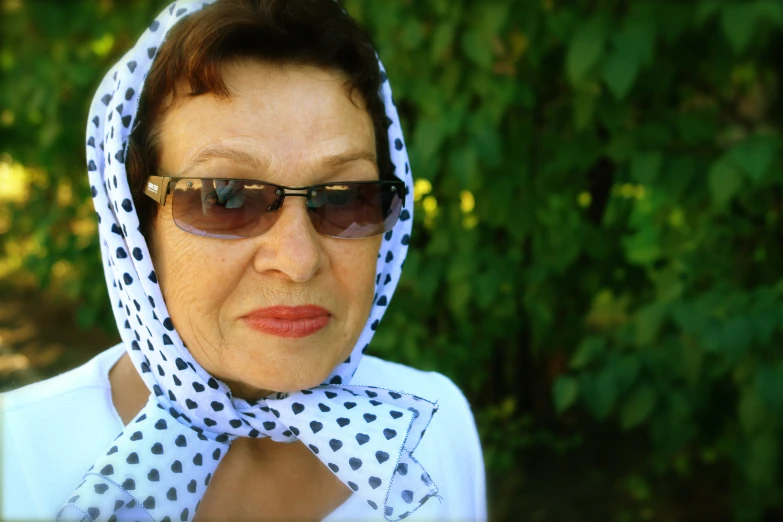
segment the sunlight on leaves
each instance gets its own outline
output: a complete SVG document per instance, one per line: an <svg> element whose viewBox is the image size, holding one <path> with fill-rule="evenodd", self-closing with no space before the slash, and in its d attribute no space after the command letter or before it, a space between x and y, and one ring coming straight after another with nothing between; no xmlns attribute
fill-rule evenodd
<svg viewBox="0 0 783 522"><path fill-rule="evenodd" d="M99 57L104 57L109 54L112 49L114 45L114 36L110 34L105 34L100 38L92 42L91 47L92 51Z"/></svg>

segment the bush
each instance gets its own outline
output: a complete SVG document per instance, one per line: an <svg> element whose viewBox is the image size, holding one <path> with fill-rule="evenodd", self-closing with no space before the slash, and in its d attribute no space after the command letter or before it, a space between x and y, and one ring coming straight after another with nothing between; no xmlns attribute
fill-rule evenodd
<svg viewBox="0 0 783 522"><path fill-rule="evenodd" d="M491 479L498 489L510 474L522 474L525 452L543 447L575 460L610 429L616 445L642 436L645 449L612 484L630 500L656 503L649 481L701 481L695 470L728 470L728 489L709 492L704 498L731 495L735 517L752 521L781 506L781 441L783 437L783 194L779 49L783 43L783 4L772 0L679 2L602 0L597 2L345 0L346 8L371 30L391 80L406 133L415 181L417 222L403 280L371 348L380 356L448 374L467 392L478 418ZM0 139L4 156L0 178L24 171L30 192L0 208L2 271L58 288L76 306L81 324L114 327L100 271L83 157L83 132L89 99L103 72L127 49L163 2L98 2L38 4L24 1L3 18ZM633 518L618 507L590 505L589 509L619 520ZM494 499L495 516L502 519L518 499Z"/></svg>

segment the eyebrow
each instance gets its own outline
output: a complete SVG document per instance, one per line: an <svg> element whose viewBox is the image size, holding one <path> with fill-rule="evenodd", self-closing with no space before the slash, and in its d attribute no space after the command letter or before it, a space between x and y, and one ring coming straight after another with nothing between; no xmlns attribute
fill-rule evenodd
<svg viewBox="0 0 783 522"><path fill-rule="evenodd" d="M241 150L220 145L213 145L205 148L190 160L181 171L179 177L187 177L187 174L195 168L208 162L215 159L224 159L237 164L241 164L256 170L260 168L262 162L255 156ZM370 162L377 167L377 160L376 155L372 152L364 150L351 150L343 153L327 156L322 158L317 162L321 166L334 169L351 162L364 160Z"/></svg>
<svg viewBox="0 0 783 522"><path fill-rule="evenodd" d="M187 177L188 173L198 166L205 164L214 159L225 159L235 163L246 165L254 169L258 169L260 165L258 159L252 155L240 150L219 145L212 145L203 149L187 163L178 176Z"/></svg>

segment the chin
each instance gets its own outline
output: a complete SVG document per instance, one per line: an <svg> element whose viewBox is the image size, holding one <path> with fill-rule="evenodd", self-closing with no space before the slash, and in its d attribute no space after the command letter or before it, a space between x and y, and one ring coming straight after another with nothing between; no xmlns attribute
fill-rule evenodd
<svg viewBox="0 0 783 522"><path fill-rule="evenodd" d="M245 387L271 392L293 392L318 386L326 380L336 366L345 359L341 354L329 353L323 346L329 346L329 342L321 342L308 346L302 346L292 349L290 343L283 342L268 347L261 353L254 353L235 361L236 372L230 372L236 376L233 381L243 383Z"/></svg>

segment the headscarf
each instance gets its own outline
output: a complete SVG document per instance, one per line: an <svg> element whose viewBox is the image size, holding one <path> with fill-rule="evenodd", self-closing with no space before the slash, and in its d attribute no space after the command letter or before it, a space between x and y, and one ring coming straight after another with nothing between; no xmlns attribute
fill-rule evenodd
<svg viewBox="0 0 783 522"><path fill-rule="evenodd" d="M163 39L174 24L212 2L177 2L164 9L131 49L105 76L92 101L87 129L86 159L93 200L98 216L104 272L119 331L130 358L151 393L148 403L99 457L58 514L58 519L191 521L217 467L236 437L268 437L277 442L301 441L346 485L388 521L405 518L439 490L412 454L438 406L405 392L349 383L387 307L400 276L412 228L412 180L400 125L387 77L379 61L383 82L380 94L389 120L388 139L395 174L406 183L404 208L395 227L384 235L377 261L375 299L367 322L349 357L318 387L291 393L279 393L251 402L233 396L228 386L205 371L189 353L169 317L131 195L125 164L129 136L133 128L144 81Z"/></svg>

